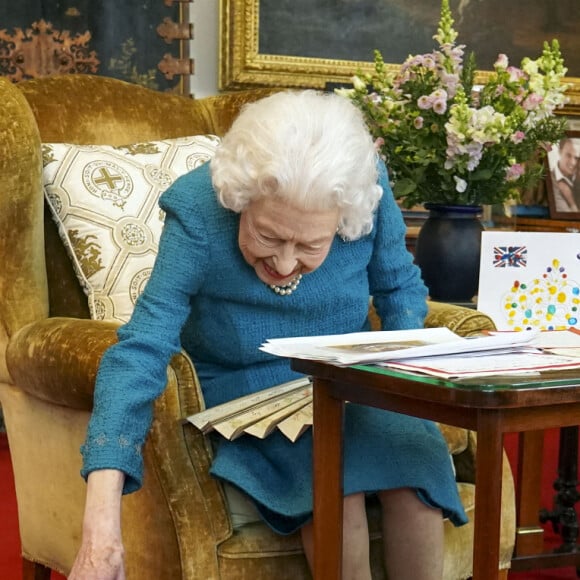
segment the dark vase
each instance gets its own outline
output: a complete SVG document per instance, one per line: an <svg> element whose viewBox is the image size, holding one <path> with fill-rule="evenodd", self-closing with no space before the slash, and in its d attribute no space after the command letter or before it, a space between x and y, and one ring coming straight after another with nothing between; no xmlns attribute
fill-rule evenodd
<svg viewBox="0 0 580 580"><path fill-rule="evenodd" d="M479 279L482 225L479 218L482 211L481 206L461 206L430 204L425 204L425 208L429 211L429 215L419 232L416 245L415 260L420 269L431 299L444 302L469 302L477 292Z"/></svg>

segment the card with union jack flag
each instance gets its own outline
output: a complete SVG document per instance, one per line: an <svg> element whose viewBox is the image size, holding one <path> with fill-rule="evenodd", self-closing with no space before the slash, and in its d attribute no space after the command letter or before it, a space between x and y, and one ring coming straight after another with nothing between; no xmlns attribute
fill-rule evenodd
<svg viewBox="0 0 580 580"><path fill-rule="evenodd" d="M580 330L580 233L491 231L483 231L482 236L479 287L477 301L477 308L492 318L498 330L560 330L571 329Z"/></svg>
<svg viewBox="0 0 580 580"><path fill-rule="evenodd" d="M515 268L527 266L527 247L525 246L494 246L493 251L493 266L496 268L502 268L513 267Z"/></svg>

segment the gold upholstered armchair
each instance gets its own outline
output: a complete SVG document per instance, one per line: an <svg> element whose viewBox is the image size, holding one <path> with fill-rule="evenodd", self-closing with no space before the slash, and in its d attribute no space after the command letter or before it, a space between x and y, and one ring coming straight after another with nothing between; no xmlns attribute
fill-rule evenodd
<svg viewBox="0 0 580 580"><path fill-rule="evenodd" d="M91 411L95 376L101 355L116 338L117 321L92 320L86 298L44 200L41 180L43 143L61 143L120 145L209 133L223 135L242 104L265 93L255 90L197 100L157 92L104 77L72 75L37 79L13 85L0 77L0 259L0 399L6 424L15 477L25 578L49 578L50 568L68 574L80 542L85 485L79 474L81 460L79 451ZM205 438L182 420L204 406L192 361L182 354L175 356L167 370L167 389L155 404L153 424L144 450L145 478L143 489L123 499L123 527L128 580L198 579L260 580L309 578L309 574L298 535L279 537L259 522L233 530L222 486L208 475L212 452ZM475 434L464 430L442 427L455 460L459 490L468 515L473 518ZM445 579L458 580L471 576L472 522L458 529L445 522ZM449 305L431 304L427 325L446 326L465 336L493 326L489 318L478 312ZM504 459L501 561L503 572L509 567L515 536L514 491L510 468ZM373 542L372 553L374 578L384 578L380 542L380 520L375 507L369 505Z"/></svg>

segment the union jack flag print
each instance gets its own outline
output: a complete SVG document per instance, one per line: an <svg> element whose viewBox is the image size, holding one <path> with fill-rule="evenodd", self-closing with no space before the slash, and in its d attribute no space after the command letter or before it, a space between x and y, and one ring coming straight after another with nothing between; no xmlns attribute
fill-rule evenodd
<svg viewBox="0 0 580 580"><path fill-rule="evenodd" d="M494 246L493 253L493 266L497 268L515 267L514 268L526 267L527 263L527 246Z"/></svg>

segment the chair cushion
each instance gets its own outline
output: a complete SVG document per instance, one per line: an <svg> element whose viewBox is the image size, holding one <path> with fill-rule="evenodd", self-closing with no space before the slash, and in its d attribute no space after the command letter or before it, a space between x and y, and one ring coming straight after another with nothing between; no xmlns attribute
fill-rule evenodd
<svg viewBox="0 0 580 580"><path fill-rule="evenodd" d="M466 429L454 426L439 423L438 425L448 446L449 451L451 455L458 455L467 449L468 445L468 432Z"/></svg>
<svg viewBox="0 0 580 580"><path fill-rule="evenodd" d="M43 180L46 199L56 222L62 239L71 257L78 278L88 298L90 312L93 319L114 319L125 323L130 317L136 300L148 280L157 252L164 216L158 205L158 198L177 177L208 161L219 143L219 138L210 134L119 146L48 143L43 145Z"/></svg>

